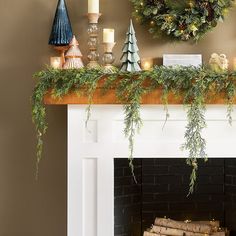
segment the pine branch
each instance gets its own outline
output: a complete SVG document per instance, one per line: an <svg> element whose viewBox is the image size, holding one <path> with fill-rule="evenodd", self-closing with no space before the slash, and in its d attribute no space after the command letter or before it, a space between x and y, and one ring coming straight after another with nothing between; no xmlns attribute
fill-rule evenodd
<svg viewBox="0 0 236 236"><path fill-rule="evenodd" d="M214 91L223 95L228 107L228 117L230 122L232 122L232 111L234 100L236 93L236 72L222 73L218 73L205 68L183 67L178 67L174 68L161 66L162 67L156 67L151 71L146 71L133 73L125 72L118 72L111 75L107 75L101 70L76 69L68 70L57 70L49 68L34 75L38 80L32 95L32 118L36 129L37 145L36 178L38 177L39 164L43 154L43 138L46 132L48 126L46 120L46 109L43 100L46 93L51 90L53 98L61 98L71 92L75 92L79 95L84 92L88 98L87 121L89 120L93 95L101 78L106 78L103 87L103 94L106 94L112 87L116 92L117 98L124 104L125 124L125 128L124 132L129 142L129 165L132 173L135 179L133 160L135 141L135 137L142 125L142 121L140 113L141 101L144 94L152 93L163 88L162 100L166 113L166 119L169 115L168 108L168 95L170 92L176 96L182 96L184 101L185 106L187 106L187 118L188 122L186 127L184 149L188 151L189 155L186 161L188 165L192 167L192 172L190 177L189 194L193 193L197 178L198 162L198 158L202 158L207 161L206 146L206 141L202 136L202 130L206 127L205 114L205 98Z"/></svg>

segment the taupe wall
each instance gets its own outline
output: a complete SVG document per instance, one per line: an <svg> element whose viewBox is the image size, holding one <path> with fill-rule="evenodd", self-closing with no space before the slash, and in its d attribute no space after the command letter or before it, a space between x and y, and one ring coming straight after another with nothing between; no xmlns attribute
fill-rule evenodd
<svg viewBox="0 0 236 236"><path fill-rule="evenodd" d="M35 145L34 128L31 123L30 108L30 96L35 82L32 78L32 74L42 68L49 60L49 56L54 54L47 42L56 5L56 0L0 0L0 7L0 97L0 106L1 110L0 117L0 236L66 236L66 107L48 107L48 116L49 128L45 143L44 159L41 164L39 182L34 182L35 152ZM175 44L164 42L160 40L153 40L143 27L136 25L137 35L142 56L160 57L163 53L175 53L179 52L186 53L202 53L206 61L212 52L226 53L231 60L236 54L236 10L232 10L225 23L220 25L202 41L195 46L187 43ZM115 27L117 44L115 52L118 59L131 13L131 6L128 0L101 0L101 10L103 14L101 27ZM68 7L75 34L78 35L82 52L86 55L86 35L87 21L84 15L87 10L87 0L68 0Z"/></svg>

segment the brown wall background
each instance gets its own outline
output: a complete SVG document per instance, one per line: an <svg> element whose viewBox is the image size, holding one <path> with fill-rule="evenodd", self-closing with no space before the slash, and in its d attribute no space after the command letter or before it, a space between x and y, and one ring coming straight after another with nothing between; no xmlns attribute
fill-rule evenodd
<svg viewBox="0 0 236 236"><path fill-rule="evenodd" d="M0 236L66 236L66 107L48 107L48 116L49 128L45 143L44 159L41 163L39 182L34 181L35 161L35 143L34 128L31 122L30 105L30 96L35 82L32 78L32 74L42 68L44 64L48 63L50 54L54 56L54 52L47 44L57 0L0 0L0 110ZM206 62L212 52L226 53L231 61L236 54L236 8L230 12L224 24L219 24L217 28L198 44L182 43L173 44L160 40L154 40L144 28L135 24L136 28L141 57L161 57L163 53L202 53ZM101 27L114 27L116 31L116 38L117 44L115 52L118 59L131 15L131 6L128 0L101 0L101 10L103 16L101 20ZM86 56L87 20L84 15L87 11L87 0L67 0L69 11L75 34L79 36L81 50Z"/></svg>

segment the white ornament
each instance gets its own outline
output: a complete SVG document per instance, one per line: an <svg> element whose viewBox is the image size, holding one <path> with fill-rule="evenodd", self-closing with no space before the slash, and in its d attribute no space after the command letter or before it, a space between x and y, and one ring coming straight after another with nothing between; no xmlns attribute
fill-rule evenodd
<svg viewBox="0 0 236 236"><path fill-rule="evenodd" d="M217 53L213 53L211 56L210 60L209 61L210 66L212 70L217 71L223 71L228 69L229 63L229 62L225 54L222 54L218 55Z"/></svg>

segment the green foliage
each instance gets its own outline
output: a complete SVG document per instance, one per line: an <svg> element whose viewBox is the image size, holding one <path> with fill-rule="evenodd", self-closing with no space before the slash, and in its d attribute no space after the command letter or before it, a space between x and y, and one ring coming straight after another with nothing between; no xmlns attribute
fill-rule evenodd
<svg viewBox="0 0 236 236"><path fill-rule="evenodd" d="M63 96L71 92L75 92L79 95L84 92L88 99L88 108L87 112L89 120L90 109L92 102L93 94L97 87L99 81L104 80L103 87L101 96L107 93L110 88L115 88L117 99L124 105L125 125L124 133L129 141L129 163L132 173L135 179L133 161L134 149L135 141L134 143L135 136L142 126L142 121L140 113L140 108L144 94L148 94L158 89L162 89L162 99L164 107L166 111L166 121L169 117L168 106L168 94L171 92L175 97L183 96L183 103L187 110L187 124L185 134L185 141L181 148L188 151L189 155L186 161L188 165L192 167L192 173L190 177L190 188L189 193L192 193L197 179L198 159L201 158L207 161L206 146L206 141L202 135L202 131L206 127L205 116L205 102L217 94L222 96L228 105L227 116L231 124L232 122L232 116L233 100L236 94L236 72L216 72L207 68L183 67L168 67L162 66L156 67L150 71L143 71L134 73L124 72L117 72L113 74L106 74L101 70L78 69L66 70L57 70L49 68L36 74L35 77L39 79L32 96L32 115L36 128L38 142L37 147L37 175L39 162L42 156L43 138L47 128L45 107L43 101L45 95L50 89L54 98L63 98Z"/></svg>
<svg viewBox="0 0 236 236"><path fill-rule="evenodd" d="M44 97L49 90L52 90L53 97L57 98L61 98L70 92L75 91L79 94L82 92L88 96L88 104L92 103L92 97L93 93L96 88L98 80L105 74L100 70L89 70L83 69L79 70L75 69L67 70L58 70L50 68L47 68L47 70L36 73L34 77L39 79L32 96L32 118L36 128L37 141L37 150L36 173L36 179L38 178L38 174L39 164L42 156L43 146L43 141L42 137L46 132L47 128L46 117L46 109L43 103ZM89 120L90 109L90 105L88 107L88 118Z"/></svg>
<svg viewBox="0 0 236 236"><path fill-rule="evenodd" d="M134 8L134 13L133 13L137 20L144 24L149 26L149 30L153 35L154 37L158 37L162 35L166 35L171 39L187 41L187 40L192 39L196 41L203 37L204 35L215 27L219 21L223 21L224 18L229 8L232 7L234 0L194 0L184 1L180 0L176 1L170 0L130 0L133 4Z"/></svg>

